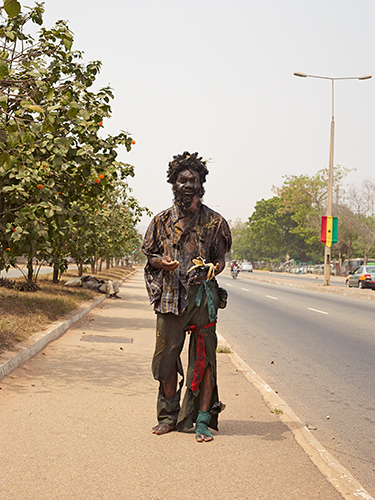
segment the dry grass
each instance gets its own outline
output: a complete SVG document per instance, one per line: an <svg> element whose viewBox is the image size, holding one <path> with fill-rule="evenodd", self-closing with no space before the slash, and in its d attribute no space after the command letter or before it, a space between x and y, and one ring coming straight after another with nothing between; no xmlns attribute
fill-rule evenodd
<svg viewBox="0 0 375 500"><path fill-rule="evenodd" d="M71 271L64 274L59 284L52 283L50 275L43 275L37 280L41 290L36 292L21 292L16 290L0 287L0 351L11 348L15 343L25 340L30 334L43 329L49 324L63 317L74 310L83 302L98 298L98 292L71 287L67 287L63 284L73 277L77 276L76 272ZM128 268L112 268L107 271L93 275L99 279L120 281L133 271Z"/></svg>

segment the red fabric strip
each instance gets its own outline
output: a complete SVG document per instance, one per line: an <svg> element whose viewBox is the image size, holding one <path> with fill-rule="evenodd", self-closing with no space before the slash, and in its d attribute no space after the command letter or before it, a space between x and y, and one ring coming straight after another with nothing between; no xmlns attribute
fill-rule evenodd
<svg viewBox="0 0 375 500"><path fill-rule="evenodd" d="M321 221L321 236L320 240L325 244L327 240L327 216L322 216Z"/></svg>
<svg viewBox="0 0 375 500"><path fill-rule="evenodd" d="M197 340L196 357L193 379L191 385L191 390L196 391L199 387L203 377L206 359L205 346L205 340L203 335L197 325L191 325L188 330L188 334L195 332L198 332ZM215 325L217 321L214 321L202 327L200 327L205 329Z"/></svg>

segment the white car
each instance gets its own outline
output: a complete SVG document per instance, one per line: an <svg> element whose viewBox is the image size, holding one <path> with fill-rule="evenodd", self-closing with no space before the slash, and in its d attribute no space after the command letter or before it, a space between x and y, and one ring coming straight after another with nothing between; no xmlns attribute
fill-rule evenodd
<svg viewBox="0 0 375 500"><path fill-rule="evenodd" d="M253 272L253 265L251 263L247 262L243 262L241 265L241 271Z"/></svg>

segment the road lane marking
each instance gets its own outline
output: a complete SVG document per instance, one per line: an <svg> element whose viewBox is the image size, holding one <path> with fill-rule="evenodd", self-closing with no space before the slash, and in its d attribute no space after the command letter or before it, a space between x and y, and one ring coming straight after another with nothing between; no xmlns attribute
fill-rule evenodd
<svg viewBox="0 0 375 500"><path fill-rule="evenodd" d="M272 296L266 295L266 297L274 300L280 300L277 298Z"/></svg>
<svg viewBox="0 0 375 500"><path fill-rule="evenodd" d="M330 313L323 311L311 308L306 308L312 311L327 315Z"/></svg>
<svg viewBox="0 0 375 500"><path fill-rule="evenodd" d="M243 288L240 289L244 291L249 291L249 289Z"/></svg>
<svg viewBox="0 0 375 500"><path fill-rule="evenodd" d="M373 498L352 475L349 471L342 466L323 446L301 420L278 394L234 351L232 346L217 332L218 339L221 346L227 347L233 351L229 356L239 372L243 373L246 379L260 392L269 408L273 411L277 408L283 409L278 418L291 430L297 442L324 476L341 494L344 498L360 498L364 500L373 500Z"/></svg>

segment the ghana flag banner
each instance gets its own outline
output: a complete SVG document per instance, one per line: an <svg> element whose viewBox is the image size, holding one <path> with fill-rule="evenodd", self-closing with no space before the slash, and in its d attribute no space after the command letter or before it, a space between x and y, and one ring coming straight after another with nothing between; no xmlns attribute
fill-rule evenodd
<svg viewBox="0 0 375 500"><path fill-rule="evenodd" d="M321 240L326 246L330 247L338 241L338 217L326 216L322 216L321 231Z"/></svg>

